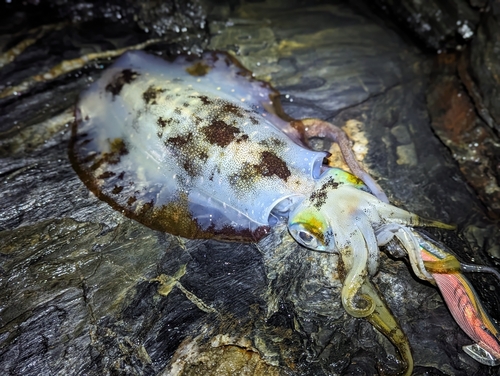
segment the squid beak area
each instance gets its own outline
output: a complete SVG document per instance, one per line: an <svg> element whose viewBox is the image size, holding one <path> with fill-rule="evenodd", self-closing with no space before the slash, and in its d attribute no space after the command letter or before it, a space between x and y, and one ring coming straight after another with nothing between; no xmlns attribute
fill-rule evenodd
<svg viewBox="0 0 500 376"><path fill-rule="evenodd" d="M364 318L379 331L386 336L397 349L400 355L401 370L391 374L383 365L379 364L379 373L382 375L396 375L411 376L413 369L413 360L408 339L387 305L382 299L378 291L370 282L366 281L361 287L360 292L369 296L375 306L374 312Z"/></svg>

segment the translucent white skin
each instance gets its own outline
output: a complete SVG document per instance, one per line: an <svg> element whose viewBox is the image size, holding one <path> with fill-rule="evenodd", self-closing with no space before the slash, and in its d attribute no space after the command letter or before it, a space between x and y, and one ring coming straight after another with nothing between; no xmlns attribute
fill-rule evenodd
<svg viewBox="0 0 500 376"><path fill-rule="evenodd" d="M433 281L432 277L425 269L420 253L420 247L417 239L409 229L414 226L431 226L452 228L438 222L422 219L417 215L383 202L365 190L358 184L349 183L350 174L337 169L330 169L324 173L318 181L312 195L302 202L290 213L289 228L291 235L300 243L309 248L321 251L338 252L341 256L346 274L342 291L342 303L347 312L355 317L365 317L373 313L375 306L375 298L359 293L363 285L370 284L369 277L374 275L378 268L379 248L395 237L400 240L410 257L411 265L417 276L425 280ZM366 291L375 291L373 288Z"/></svg>
<svg viewBox="0 0 500 376"><path fill-rule="evenodd" d="M77 125L72 150L75 162L84 180L99 196L140 221L151 224L148 217L161 217L161 209L183 201L183 212L201 231L232 233L254 231L269 224L271 212L277 206L284 212L311 191L320 172L322 163L327 153L313 151L299 144L297 139L290 138L294 131L285 121L273 122L277 117L265 109L271 105L270 95L277 93L267 85L248 76L248 72L236 65L224 54L208 53L203 56L202 65L197 61L191 62L182 56L171 62L140 51L123 54L93 85L81 95L77 108ZM170 225L165 219L158 229L188 237L197 237L177 224ZM113 148L122 151L113 153Z"/></svg>

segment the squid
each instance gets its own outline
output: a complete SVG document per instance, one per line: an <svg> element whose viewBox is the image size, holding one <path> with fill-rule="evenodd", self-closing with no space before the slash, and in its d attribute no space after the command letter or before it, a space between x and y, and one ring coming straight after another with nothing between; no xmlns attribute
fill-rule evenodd
<svg viewBox="0 0 500 376"><path fill-rule="evenodd" d="M126 215L153 229L192 239L211 238L226 241L256 242L268 235L276 224L285 221L292 237L301 245L315 251L339 253L343 272L342 304L348 314L367 320L390 339L398 349L405 364L404 374L411 374L413 361L407 338L371 280L378 270L380 247L397 240L404 248L416 276L440 286L446 299L445 278L463 282L459 288L477 312L477 320L463 319L475 327L489 319L455 265L449 269L447 254L413 229L420 227L435 227L452 230L453 226L418 216L389 204L387 197L376 181L358 165L344 131L327 122L317 119L294 120L286 115L279 104L279 93L267 83L257 80L233 57L225 53L207 52L200 57L182 56L167 60L138 50L124 54L81 94L76 109L69 154L73 167L84 183L95 195ZM351 173L326 165L327 152L310 150L307 140L312 137L324 137L338 143ZM478 345L497 359L496 347L483 345ZM498 332L491 323L491 330L498 346Z"/></svg>

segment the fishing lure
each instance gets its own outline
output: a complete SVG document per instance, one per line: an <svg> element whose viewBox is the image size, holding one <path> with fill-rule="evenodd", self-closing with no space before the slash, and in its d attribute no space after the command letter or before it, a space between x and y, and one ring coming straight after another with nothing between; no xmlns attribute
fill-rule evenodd
<svg viewBox="0 0 500 376"><path fill-rule="evenodd" d="M415 274L424 280L435 281L427 269L428 264L441 263L441 256L424 264L421 246L423 240L412 231L413 226L431 226L450 229L454 227L435 221L425 219L389 204L386 196L373 179L358 166L344 133L329 123L316 119L292 120L283 113L278 102L278 93L269 85L257 80L228 54L209 52L198 58L182 56L170 61L138 51L123 54L81 97L76 109L76 118L70 150L73 166L83 181L97 196L128 216L154 229L189 238L210 238L241 241L257 241L267 235L278 221L287 221L290 234L302 245L313 250L340 253L345 271L342 293L342 305L351 316L365 318L386 335L398 349L407 366L405 372L411 374L412 360L408 340L370 280L378 269L379 247L397 238L408 254ZM324 161L329 153L308 149L307 139L313 136L327 137L338 143L353 174L325 165Z"/></svg>

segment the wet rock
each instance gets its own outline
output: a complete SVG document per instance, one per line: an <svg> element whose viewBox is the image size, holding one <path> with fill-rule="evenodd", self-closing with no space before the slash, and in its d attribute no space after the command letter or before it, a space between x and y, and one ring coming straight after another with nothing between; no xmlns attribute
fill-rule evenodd
<svg viewBox="0 0 500 376"><path fill-rule="evenodd" d="M421 46L435 51L460 49L473 37L480 18L480 13L487 5L485 1L454 0L450 1L429 1L407 0L400 1L386 0L376 0L367 4L380 13L387 15L389 19L404 30L407 34L415 39Z"/></svg>
<svg viewBox="0 0 500 376"><path fill-rule="evenodd" d="M348 316L341 306L336 254L314 253L297 245L282 227L256 245L182 239L151 230L122 216L90 194L72 169L67 154L71 108L80 90L101 73L111 60L103 55L79 68L63 72L54 79L39 80L18 94L7 94L0 101L0 231L0 368L3 373L17 375L60 374L216 374L220 373L309 375L344 374L374 374L380 365L394 371L400 368L394 347L367 322ZM246 66L281 90L285 110L295 118L317 116L345 126L356 142L354 149L396 204L426 216L457 223L465 233L435 233L465 261L490 264L499 228L486 217L484 208L490 197L471 190L465 176L457 166L450 151L429 128L442 106L429 114L427 106L442 87L463 91L453 77L449 86L428 83L433 68L429 58L388 28L343 2L310 4L278 2L211 4L212 13L208 14L210 41L190 31L165 35L161 41L143 47L162 55L207 48L233 51ZM497 371L474 362L460 349L471 342L452 319L436 288L416 280L405 263L382 255L381 270L373 279L409 337L416 363L415 374L483 374ZM115 50L149 40L149 36L127 23L116 22L107 29L90 24L72 25L45 34L0 71L2 91L13 87L59 63L95 51ZM491 313L498 312L498 284L483 276L477 283ZM329 144L317 139L318 148L331 148ZM188 7L179 12L191 20ZM155 25L152 15L147 25ZM466 236L473 247L460 238Z"/></svg>
<svg viewBox="0 0 500 376"><path fill-rule="evenodd" d="M441 73L433 78L428 97L432 125L437 134L452 152L454 159L458 162L464 176L487 208L491 218L500 218L500 188L498 182L500 175L500 148L496 134L478 115L473 102L464 88L457 73L457 57L453 55L441 55L438 61L439 66L436 70Z"/></svg>
<svg viewBox="0 0 500 376"><path fill-rule="evenodd" d="M492 8L492 11L485 15L477 31L477 36L470 45L470 51L465 55L462 70L462 76L468 90L483 121L496 131L497 137L500 133L500 107L496 99L500 94L499 90L500 80L499 75L500 57L499 53L500 39L499 35L500 29L500 10L498 6ZM471 76L467 80L467 75Z"/></svg>
<svg viewBox="0 0 500 376"><path fill-rule="evenodd" d="M28 23L34 25L65 21L77 23L95 22L101 20L112 23L121 24L135 24L145 32L153 35L160 36L167 34L184 32L188 30L202 32L206 24L206 12L201 1L196 0L190 1L166 1L151 0L138 2L134 0L112 0L104 2L93 0L84 1L64 0L40 0L42 1L16 2L8 1L1 5L2 9L2 17L6 16L2 26L8 32L10 27L22 28Z"/></svg>

